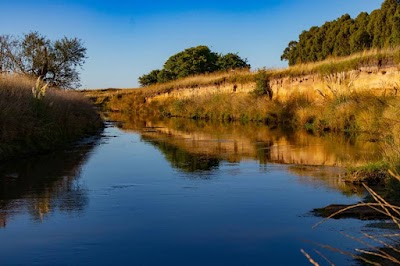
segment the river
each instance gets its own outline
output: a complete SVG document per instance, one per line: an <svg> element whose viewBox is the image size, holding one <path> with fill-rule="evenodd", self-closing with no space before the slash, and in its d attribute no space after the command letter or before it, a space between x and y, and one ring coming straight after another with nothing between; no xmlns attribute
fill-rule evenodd
<svg viewBox="0 0 400 266"><path fill-rule="evenodd" d="M81 144L74 149L0 165L0 265L243 265L311 265L299 250L304 249L315 256L314 249L318 249L338 265L355 263L350 257L319 248L317 244L327 244L349 251L360 245L340 233L357 234L362 230L370 230L367 222L353 219L330 220L315 229L311 227L322 219L311 214L312 209L335 203L351 204L362 200L365 193L361 188L344 184L338 177L342 166L359 164L379 157L376 144L349 137L317 136L301 132L285 132L260 125L220 124L176 119L162 121L131 119L114 116L100 137Z"/></svg>

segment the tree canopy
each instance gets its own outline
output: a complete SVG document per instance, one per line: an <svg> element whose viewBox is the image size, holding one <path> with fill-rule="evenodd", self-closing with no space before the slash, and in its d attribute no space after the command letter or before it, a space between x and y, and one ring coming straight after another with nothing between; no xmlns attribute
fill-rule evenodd
<svg viewBox="0 0 400 266"><path fill-rule="evenodd" d="M65 37L59 40L52 41L36 32L31 32L20 37L16 37L8 35L0 35L0 72L5 72L20 73L35 77L40 77L50 85L62 88L75 88L80 86L80 78L77 68L82 66L86 57L86 49L80 39L74 38L69 38Z"/></svg>
<svg viewBox="0 0 400 266"><path fill-rule="evenodd" d="M299 36L299 40L289 42L280 59L285 60L291 65L302 63L321 61L331 56L345 56L371 48L379 48L377 49L392 47L400 45L400 0L385 0L380 9L375 10L370 14L363 12L358 15L354 20L350 15L346 14L335 20L327 22L319 27L312 27L307 31L303 31Z"/></svg>
<svg viewBox="0 0 400 266"><path fill-rule="evenodd" d="M225 71L233 69L249 69L250 65L247 63L247 59L242 59L238 54L230 53L224 55L213 52L206 46L200 45L202 46L193 47L186 49L183 51L171 56L164 64L163 70L154 70L149 73L139 77L139 82L141 86L147 86L153 84L166 82L189 76L220 71Z"/></svg>

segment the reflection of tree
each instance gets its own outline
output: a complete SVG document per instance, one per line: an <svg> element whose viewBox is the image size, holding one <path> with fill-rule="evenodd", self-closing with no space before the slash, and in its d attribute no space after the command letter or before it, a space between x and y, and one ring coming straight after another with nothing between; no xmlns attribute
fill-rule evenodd
<svg viewBox="0 0 400 266"><path fill-rule="evenodd" d="M173 167L178 168L184 171L188 172L205 171L209 171L218 168L220 163L221 159L215 157L211 157L205 154L200 154L190 153L178 147L168 143L162 140L151 139L150 137L142 136L142 139L150 143L156 147L164 154L166 159L171 163Z"/></svg>
<svg viewBox="0 0 400 266"><path fill-rule="evenodd" d="M33 219L38 220L42 220L46 214L53 212L56 210L68 212L80 212L84 210L88 203L87 191L79 185L80 167L87 160L90 152L99 139L95 139L91 144L81 145L69 151L56 152L49 155L36 157L31 159L26 159L15 162L6 163L0 166L0 228L6 225L7 217L21 209L27 209Z"/></svg>

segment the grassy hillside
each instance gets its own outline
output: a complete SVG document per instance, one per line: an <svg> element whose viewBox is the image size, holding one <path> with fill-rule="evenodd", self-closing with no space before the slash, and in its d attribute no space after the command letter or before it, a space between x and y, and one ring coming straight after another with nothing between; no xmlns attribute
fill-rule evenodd
<svg viewBox="0 0 400 266"><path fill-rule="evenodd" d="M347 57L333 58L317 63L298 65L284 69L270 69L253 72L247 71L231 71L190 77L167 83L157 84L148 87L137 89L86 91L86 95L98 104L109 110L126 112L138 115L159 115L188 117L198 119L256 121L274 125L280 124L292 127L305 127L310 130L357 131L369 131L376 132L377 121L387 107L397 103L395 95L398 84L396 78L386 77L391 83L383 85L391 89L386 95L372 91L359 89L354 87L354 82L361 68L381 83L379 76L386 71L378 72L384 67L391 67L397 70L400 62L400 48L397 49L370 50ZM275 91L271 100L251 92L257 89L259 79L267 79L269 83L284 84L271 88ZM315 77L305 85L306 75ZM239 93L244 86L249 93ZM285 90L285 97L279 97L278 90L280 94ZM198 93L213 89L213 93ZM185 91L185 96L179 96L179 91ZM362 82L369 83L369 78ZM228 89L223 92L223 87Z"/></svg>
<svg viewBox="0 0 400 266"><path fill-rule="evenodd" d="M400 47L393 49L389 49L379 50L375 49L357 53L347 57L335 57L316 63L301 64L286 68L278 69L265 69L257 71L246 71L248 70L221 72L194 76L180 79L175 81L163 83L158 83L147 87L130 89L111 89L87 91L86 94L100 104L115 98L121 99L125 94L134 93L146 97L152 97L164 93L185 88L200 88L210 86L218 86L224 84L233 84L242 85L256 82L258 71L264 71L269 79L290 78L294 78L309 75L314 75L323 76L365 68L380 68L384 66L398 66L400 63Z"/></svg>
<svg viewBox="0 0 400 266"><path fill-rule="evenodd" d="M0 161L6 159L18 156L47 151L59 147L89 134L93 134L102 127L102 122L92 104L78 93L73 91L66 91L55 89L49 89L46 93L44 98L40 99L33 98L32 89L35 85L35 81L20 76L0 75Z"/></svg>

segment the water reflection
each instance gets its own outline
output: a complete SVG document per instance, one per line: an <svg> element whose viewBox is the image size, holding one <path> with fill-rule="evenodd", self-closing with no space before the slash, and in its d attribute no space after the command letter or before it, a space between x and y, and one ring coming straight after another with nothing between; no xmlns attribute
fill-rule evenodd
<svg viewBox="0 0 400 266"><path fill-rule="evenodd" d="M121 128L128 131L132 130L141 134L129 134L113 127L106 128L105 134L109 138L91 153L92 147L85 147L66 153L0 167L0 211L3 223L11 225L0 231L0 237L5 244L0 249L3 264L74 265L102 264L155 265L305 265L309 262L299 253L300 247L312 251L313 246L301 240L308 239L313 242L324 243L340 242L343 249L354 248L355 244L338 237L338 233L330 228L319 228L317 233L310 228L320 219L306 214L313 209L325 206L335 201L346 204L360 201L360 197L343 197L336 188L327 190L325 184L337 184L323 179L314 166L301 167L276 165L269 163L290 158L285 154L276 158L276 150L294 150L298 152L295 134L269 130L262 126L248 125L196 123L186 120L125 120L115 115L109 119L115 119ZM333 220L339 231L350 232L363 224L357 220L342 226ZM39 225L27 221L27 217L40 221L45 218L45 223ZM279 146L282 139L294 149L285 149ZM314 168L315 180L308 174ZM343 258L338 264L345 265ZM169 164L180 170L172 169ZM327 180L333 175L327 174ZM92 153L91 159L85 162Z"/></svg>
<svg viewBox="0 0 400 266"><path fill-rule="evenodd" d="M217 157L210 156L207 154L193 154L177 146L170 144L163 140L158 140L157 138L153 138L149 136L143 135L142 139L152 144L156 147L164 154L166 159L171 163L174 168L178 168L186 172L209 171L217 169L221 161L221 159Z"/></svg>
<svg viewBox="0 0 400 266"><path fill-rule="evenodd" d="M79 145L73 149L68 151L60 151L47 155L10 162L4 163L0 165L0 227L5 227L8 221L13 214L24 212L28 213L33 220L42 221L49 214L57 210L59 211L78 214L84 210L88 204L88 198L86 189L79 183L80 171L81 167L89 157L91 151L98 141L98 136L84 144Z"/></svg>
<svg viewBox="0 0 400 266"><path fill-rule="evenodd" d="M349 196L356 195L362 197L366 196L366 191L362 185L352 184L344 181L340 178L331 178L336 177L344 173L345 169L336 167L316 166L293 165L288 167L288 171L294 174L299 177L299 182L303 184L307 184L311 186L317 186L322 182L325 187L333 188L341 191L344 195Z"/></svg>
<svg viewBox="0 0 400 266"><path fill-rule="evenodd" d="M242 125L238 123L214 123L203 121L196 121L185 119L170 119L148 120L135 117L124 116L114 112L109 118L120 122L119 127L125 130L139 132L144 140L152 143L162 151L173 165L186 171L195 170L206 170L210 166L217 166L219 161L238 162L245 160L256 160L263 164L272 163L306 165L341 166L364 164L369 161L375 161L381 158L378 145L367 141L361 136L357 138L330 134L323 136L311 135L303 131L287 132L277 129L272 130L263 125L252 124ZM188 160L194 160L193 156L211 159L206 164L196 163L188 168Z"/></svg>

